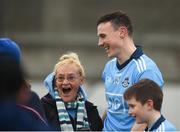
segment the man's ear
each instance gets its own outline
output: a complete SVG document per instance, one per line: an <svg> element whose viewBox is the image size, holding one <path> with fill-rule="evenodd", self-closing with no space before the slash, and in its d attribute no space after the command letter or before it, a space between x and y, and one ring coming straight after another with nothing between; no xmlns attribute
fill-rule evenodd
<svg viewBox="0 0 180 132"><path fill-rule="evenodd" d="M153 100L149 99L148 99L146 103L147 104L147 108L150 110L151 110L155 107L154 106Z"/></svg>
<svg viewBox="0 0 180 132"><path fill-rule="evenodd" d="M121 39L125 38L128 34L128 32L127 27L123 26L120 26L118 30L119 30L119 35Z"/></svg>

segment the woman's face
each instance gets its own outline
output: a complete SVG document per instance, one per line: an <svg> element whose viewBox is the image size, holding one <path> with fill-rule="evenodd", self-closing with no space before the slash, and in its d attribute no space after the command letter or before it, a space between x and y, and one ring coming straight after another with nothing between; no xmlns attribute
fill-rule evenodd
<svg viewBox="0 0 180 132"><path fill-rule="evenodd" d="M79 71L79 67L75 64L71 63L73 64L63 64L58 67L56 71L55 80L55 86L57 87L59 94L59 95L65 103L66 102L70 102L75 101L79 87L83 82L83 78L84 77L80 76Z"/></svg>

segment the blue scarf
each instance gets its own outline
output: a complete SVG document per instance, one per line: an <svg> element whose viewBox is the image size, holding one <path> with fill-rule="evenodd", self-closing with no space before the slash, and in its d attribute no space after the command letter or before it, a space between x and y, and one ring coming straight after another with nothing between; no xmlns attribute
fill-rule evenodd
<svg viewBox="0 0 180 132"><path fill-rule="evenodd" d="M56 103L58 114L59 120L61 131L73 131L73 127L68 113L66 109L67 108L77 108L77 116L76 114L77 119L76 130L85 129L89 129L89 125L88 121L87 114L85 107L85 100L82 93L80 91L78 94L77 98L75 102L72 102L64 103L61 97L60 98L57 90L57 88L55 88L55 97Z"/></svg>

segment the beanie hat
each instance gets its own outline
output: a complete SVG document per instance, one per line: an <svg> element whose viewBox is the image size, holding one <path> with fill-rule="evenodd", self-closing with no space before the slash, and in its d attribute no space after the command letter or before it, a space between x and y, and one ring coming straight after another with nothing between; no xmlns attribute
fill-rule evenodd
<svg viewBox="0 0 180 132"><path fill-rule="evenodd" d="M6 55L13 58L14 59L18 62L20 63L21 59L21 52L19 47L15 42L8 38L0 38L0 54Z"/></svg>

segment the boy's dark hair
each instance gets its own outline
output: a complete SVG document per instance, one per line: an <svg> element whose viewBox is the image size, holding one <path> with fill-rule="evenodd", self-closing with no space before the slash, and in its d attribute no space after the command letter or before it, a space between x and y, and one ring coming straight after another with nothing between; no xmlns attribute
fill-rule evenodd
<svg viewBox="0 0 180 132"><path fill-rule="evenodd" d="M153 101L153 105L155 110L160 111L162 104L163 99L163 95L162 91L158 85L159 84L157 84L153 81L148 79L144 79L142 80L141 80L137 83L132 86L125 91L124 96L125 100L129 100L133 98L134 98L138 101L143 105L149 100L149 99Z"/></svg>
<svg viewBox="0 0 180 132"><path fill-rule="evenodd" d="M128 15L125 13L121 11L117 11L119 12L115 12L108 14L105 15L100 18L97 23L97 26L101 23L111 22L112 26L113 24L114 29L116 29L120 27L121 26L125 26L127 28L129 36L132 36L133 32L133 29L131 21Z"/></svg>

